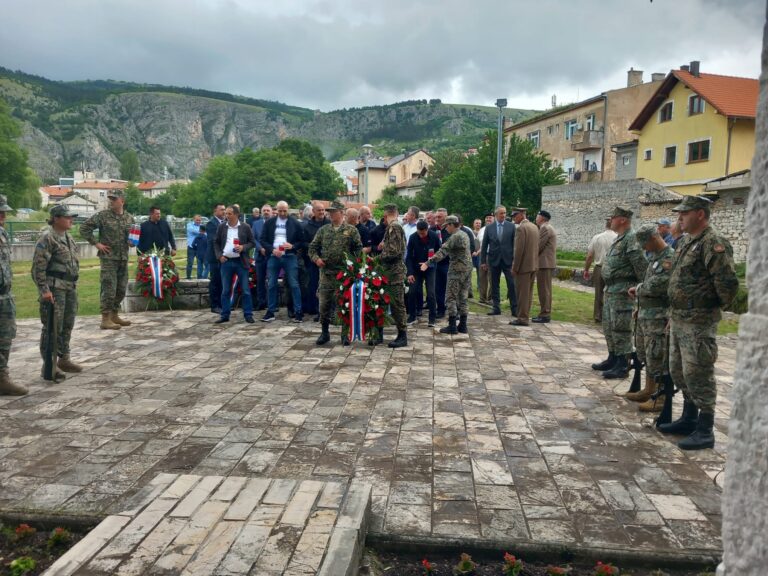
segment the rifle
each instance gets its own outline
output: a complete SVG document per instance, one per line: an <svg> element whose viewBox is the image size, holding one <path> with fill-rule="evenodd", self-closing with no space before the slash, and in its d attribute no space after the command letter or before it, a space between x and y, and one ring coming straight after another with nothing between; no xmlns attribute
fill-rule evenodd
<svg viewBox="0 0 768 576"><path fill-rule="evenodd" d="M629 389L626 393L635 393L640 391L642 386L641 374L644 364L639 359L636 352L633 352L629 369L634 371L633 378ZM639 310L639 297L635 297L635 301L633 314L634 318L633 331L633 347L637 350L636 341L637 325L638 321L637 314Z"/></svg>
<svg viewBox="0 0 768 576"><path fill-rule="evenodd" d="M655 375L655 382L659 385L655 393L651 397L655 402L660 395L664 394L664 404L661 412L655 421L655 425L657 428L662 424L669 424L672 420L672 407L674 394L678 392L670 375L668 366L669 360L669 339L665 330L664 341L664 354L663 373L659 375Z"/></svg>
<svg viewBox="0 0 768 576"><path fill-rule="evenodd" d="M44 359L43 376L45 380L53 381L56 369L56 364L58 353L58 332L56 329L56 319L55 304L52 302L46 302L46 343L44 351Z"/></svg>

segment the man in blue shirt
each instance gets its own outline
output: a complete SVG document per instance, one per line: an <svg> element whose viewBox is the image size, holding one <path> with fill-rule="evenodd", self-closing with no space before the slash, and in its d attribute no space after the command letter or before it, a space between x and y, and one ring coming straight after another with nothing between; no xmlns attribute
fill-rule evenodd
<svg viewBox="0 0 768 576"><path fill-rule="evenodd" d="M200 215L196 214L192 221L188 222L186 226L187 256L186 275L186 279L191 279L192 268L196 257L196 250L193 249L195 239L200 235L202 223L202 219ZM198 272L201 268L201 263L198 256ZM199 273L197 278L200 278Z"/></svg>
<svg viewBox="0 0 768 576"><path fill-rule="evenodd" d="M669 218L664 217L656 221L657 226L657 230L660 235L667 245L672 245L674 238L671 232L671 226L672 224Z"/></svg>

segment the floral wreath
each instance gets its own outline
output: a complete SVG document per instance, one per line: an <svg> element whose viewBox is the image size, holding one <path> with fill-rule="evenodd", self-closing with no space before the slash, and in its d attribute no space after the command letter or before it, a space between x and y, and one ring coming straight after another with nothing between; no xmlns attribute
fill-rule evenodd
<svg viewBox="0 0 768 576"><path fill-rule="evenodd" d="M177 293L176 284L179 279L175 264L170 256L163 251L159 252L155 246L149 253L138 253L138 260L135 289L137 293L147 299L147 310L151 304L158 308L162 303L172 309L172 299Z"/></svg>

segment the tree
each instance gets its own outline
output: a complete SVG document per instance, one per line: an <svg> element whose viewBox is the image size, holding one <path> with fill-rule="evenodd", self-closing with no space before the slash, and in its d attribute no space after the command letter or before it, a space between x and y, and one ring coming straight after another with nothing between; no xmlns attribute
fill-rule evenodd
<svg viewBox="0 0 768 576"><path fill-rule="evenodd" d="M120 160L121 165L120 172L121 179L133 182L141 182L141 176L138 157L135 150L127 150L121 155Z"/></svg>
<svg viewBox="0 0 768 576"><path fill-rule="evenodd" d="M382 196L380 200L377 204L381 206L388 204L395 204L397 207L400 214L404 214L414 202L410 198L399 196L395 185L386 186L382 191Z"/></svg>
<svg viewBox="0 0 768 576"><path fill-rule="evenodd" d="M467 160L461 151L453 149L447 149L436 152L433 156L434 160L433 164L429 167L425 180L424 188L420 191L415 200L415 204L426 210L430 210L436 207L435 196L435 192L444 178L459 166Z"/></svg>
<svg viewBox="0 0 768 576"><path fill-rule="evenodd" d="M283 140L275 149L293 155L300 163L300 172L302 179L309 183L308 191L311 199L333 200L337 198L340 192L345 191L346 187L344 182L338 173L325 159L320 148L308 142L291 138Z"/></svg>
<svg viewBox="0 0 768 576"><path fill-rule="evenodd" d="M125 210L130 213L136 215L143 215L150 206L150 200L144 197L143 193L132 183L125 188Z"/></svg>
<svg viewBox="0 0 768 576"><path fill-rule="evenodd" d="M21 134L21 130L16 120L11 117L9 108L5 102L0 99L0 193L7 196L9 205L16 209L24 207L35 208L40 207L40 196L38 190L40 183L33 171L27 165L27 153L19 147L16 140Z"/></svg>
<svg viewBox="0 0 768 576"><path fill-rule="evenodd" d="M502 183L504 193L503 197L513 206L525 206L532 214L541 209L541 195L543 186L559 184L564 182L564 173L561 168L553 166L547 154L535 149L532 142L521 138L513 133L507 146Z"/></svg>

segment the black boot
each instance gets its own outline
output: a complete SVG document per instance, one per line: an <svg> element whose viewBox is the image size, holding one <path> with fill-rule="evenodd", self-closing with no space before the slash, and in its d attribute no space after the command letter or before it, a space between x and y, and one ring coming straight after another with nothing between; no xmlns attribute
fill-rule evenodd
<svg viewBox="0 0 768 576"><path fill-rule="evenodd" d="M393 348L405 347L408 343L407 338L407 334L406 330L398 330L398 333L396 339L388 343L388 347Z"/></svg>
<svg viewBox="0 0 768 576"><path fill-rule="evenodd" d="M439 332L443 334L457 334L456 320L456 316L449 316L448 321L448 325L440 329Z"/></svg>
<svg viewBox="0 0 768 576"><path fill-rule="evenodd" d="M696 430L699 417L697 408L692 401L685 399L684 402L682 416L677 420L667 424L662 424L657 427L659 431L665 434L687 435L692 433Z"/></svg>
<svg viewBox="0 0 768 576"><path fill-rule="evenodd" d="M700 413L696 429L692 434L678 443L678 447L683 450L697 450L713 448L715 443L713 430L714 420L714 413L705 413Z"/></svg>
<svg viewBox="0 0 768 576"><path fill-rule="evenodd" d="M641 381L641 377L642 369L644 365L639 359L636 352L632 352L631 361L629 369L634 371L634 376L627 394L632 393L637 393L642 389Z"/></svg>
<svg viewBox="0 0 768 576"><path fill-rule="evenodd" d="M325 344L330 341L329 324L328 322L323 322L321 326L321 335L317 338L316 343L317 345L321 345Z"/></svg>
<svg viewBox="0 0 768 576"><path fill-rule="evenodd" d="M616 361L616 356L613 352L609 352L608 358L602 362L593 364L591 366L593 370L603 371L608 370L612 368Z"/></svg>
<svg viewBox="0 0 768 576"><path fill-rule="evenodd" d="M603 378L608 379L621 379L626 377L629 372L629 364L626 355L616 355L616 361L611 369L607 370L602 373Z"/></svg>
<svg viewBox="0 0 768 576"><path fill-rule="evenodd" d="M467 320L467 316L466 314L464 315L460 315L459 319L459 323L457 329L459 333L466 334L468 333Z"/></svg>

